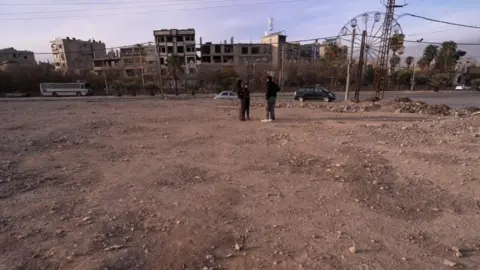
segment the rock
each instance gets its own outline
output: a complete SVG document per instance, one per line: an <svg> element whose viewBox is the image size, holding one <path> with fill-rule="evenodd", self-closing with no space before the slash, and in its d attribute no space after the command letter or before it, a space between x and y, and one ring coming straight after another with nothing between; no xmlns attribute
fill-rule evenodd
<svg viewBox="0 0 480 270"><path fill-rule="evenodd" d="M450 261L446 259L444 260L444 264L451 267L455 267L457 264L457 263Z"/></svg>
<svg viewBox="0 0 480 270"><path fill-rule="evenodd" d="M452 250L455 251L455 256L458 258L463 257L463 255L458 247L452 247Z"/></svg>
<svg viewBox="0 0 480 270"><path fill-rule="evenodd" d="M112 251L116 250L121 249L125 246L121 245L112 245L114 246L107 247L106 246L105 251Z"/></svg>
<svg viewBox="0 0 480 270"><path fill-rule="evenodd" d="M236 243L234 249L235 251L239 251L243 248L237 243Z"/></svg>
<svg viewBox="0 0 480 270"><path fill-rule="evenodd" d="M215 259L213 255L209 254L207 256L206 254L206 259L209 260L214 260Z"/></svg>
<svg viewBox="0 0 480 270"><path fill-rule="evenodd" d="M353 246L349 248L349 251L352 253L356 253L357 251L356 247L354 246Z"/></svg>

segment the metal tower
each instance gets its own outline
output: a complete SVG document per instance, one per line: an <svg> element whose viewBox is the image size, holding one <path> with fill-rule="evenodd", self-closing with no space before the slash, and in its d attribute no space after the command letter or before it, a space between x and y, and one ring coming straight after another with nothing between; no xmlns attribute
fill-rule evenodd
<svg viewBox="0 0 480 270"><path fill-rule="evenodd" d="M394 11L396 7L402 7L395 5L395 0L388 0L387 4L381 38L377 64L375 71L374 82L374 93L372 99L375 100L379 100L383 98L384 91L388 88L389 81L388 76L388 60L391 38L392 27L392 23L394 19Z"/></svg>

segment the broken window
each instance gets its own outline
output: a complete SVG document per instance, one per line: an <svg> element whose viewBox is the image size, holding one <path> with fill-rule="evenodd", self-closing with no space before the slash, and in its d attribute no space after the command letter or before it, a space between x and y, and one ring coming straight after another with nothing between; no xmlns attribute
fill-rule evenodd
<svg viewBox="0 0 480 270"><path fill-rule="evenodd" d="M195 46L193 45L187 45L186 48L186 52L196 52Z"/></svg>
<svg viewBox="0 0 480 270"><path fill-rule="evenodd" d="M213 62L216 63L221 63L222 62L221 57L222 56L214 56L213 58Z"/></svg>
<svg viewBox="0 0 480 270"><path fill-rule="evenodd" d="M233 53L233 46L231 45L225 45L224 48L224 52L227 53Z"/></svg>
<svg viewBox="0 0 480 270"><path fill-rule="evenodd" d="M203 45L201 48L201 54L210 54L211 52L211 50L210 45Z"/></svg>

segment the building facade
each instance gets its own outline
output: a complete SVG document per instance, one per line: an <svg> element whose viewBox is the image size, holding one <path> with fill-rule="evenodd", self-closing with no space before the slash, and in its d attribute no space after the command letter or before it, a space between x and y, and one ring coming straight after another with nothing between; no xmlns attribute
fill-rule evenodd
<svg viewBox="0 0 480 270"><path fill-rule="evenodd" d="M33 67L37 65L35 58L34 53L30 51L21 50L17 50L12 47L8 48L0 49L0 69L5 70L11 67Z"/></svg>
<svg viewBox="0 0 480 270"><path fill-rule="evenodd" d="M120 54L118 50L116 51L111 50L111 51L100 56L97 54L95 59L93 60L94 72L99 75L103 75L103 72L107 72L107 74L112 73L120 76L124 74L124 71L121 62Z"/></svg>
<svg viewBox="0 0 480 270"><path fill-rule="evenodd" d="M261 66L270 68L272 61L272 48L270 44L250 43L252 44L242 43L233 44L233 40L230 44L225 43L220 43L214 44L210 42L200 45L201 60L200 65L202 69L219 70L219 69L226 70L233 70L237 72L242 72L247 66L254 65L259 67Z"/></svg>
<svg viewBox="0 0 480 270"><path fill-rule="evenodd" d="M163 29L161 30L155 30L153 34L154 34L155 43L158 55L159 65L162 71L162 74L166 74L168 58L174 56L180 59L181 66L184 70L186 74L191 74L196 72L197 60L195 29Z"/></svg>
<svg viewBox="0 0 480 270"><path fill-rule="evenodd" d="M150 76L155 74L157 70L156 46L152 44L150 45L144 45L140 44L138 45L125 47L120 49L119 55L120 59L120 63L122 67L124 76L129 77L139 76L144 75Z"/></svg>
<svg viewBox="0 0 480 270"><path fill-rule="evenodd" d="M105 44L100 41L91 40L85 41L74 38L65 37L67 38L57 38L51 42L51 45L54 63L56 69L65 72L72 72L76 73L84 71L89 71L93 70L93 59L102 57L105 54L106 48Z"/></svg>

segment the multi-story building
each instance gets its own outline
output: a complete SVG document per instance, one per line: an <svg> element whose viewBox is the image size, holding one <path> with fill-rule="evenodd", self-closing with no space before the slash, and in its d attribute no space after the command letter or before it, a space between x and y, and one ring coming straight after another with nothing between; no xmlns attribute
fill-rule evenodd
<svg viewBox="0 0 480 270"><path fill-rule="evenodd" d="M157 62L156 45L139 45L141 44L122 48L121 47L119 57L120 55L121 65L124 71L124 76L128 77L144 75L154 75L157 70Z"/></svg>
<svg viewBox="0 0 480 270"><path fill-rule="evenodd" d="M157 48L159 64L163 75L167 67L167 61L169 57L175 56L180 59L181 65L187 74L194 73L196 72L197 61L197 57L195 35L195 29L164 29L160 30L155 30L154 33L155 43Z"/></svg>
<svg viewBox="0 0 480 270"><path fill-rule="evenodd" d="M105 54L106 47L105 44L100 41L91 40L85 41L74 38L65 37L67 38L57 38L51 42L51 45L55 68L65 72L74 72L89 71L93 70L93 59L98 58Z"/></svg>
<svg viewBox="0 0 480 270"><path fill-rule="evenodd" d="M114 73L117 75L123 75L124 73L123 67L122 67L120 55L118 49L117 51L111 50L110 52L106 53L103 55L95 55L97 56L93 61L94 71L95 73L100 75L104 72L110 73Z"/></svg>
<svg viewBox="0 0 480 270"><path fill-rule="evenodd" d="M271 69L272 57L272 47L270 44L252 43L241 43L233 44L233 37L229 45L225 42L214 44L210 42L200 45L201 63L201 69L221 69L226 70L230 69L241 73L248 65L257 66L262 66Z"/></svg>
<svg viewBox="0 0 480 270"><path fill-rule="evenodd" d="M34 53L30 51L21 51L17 50L12 47L8 48L0 49L0 69L7 69L11 67L32 67L37 65L35 60Z"/></svg>

